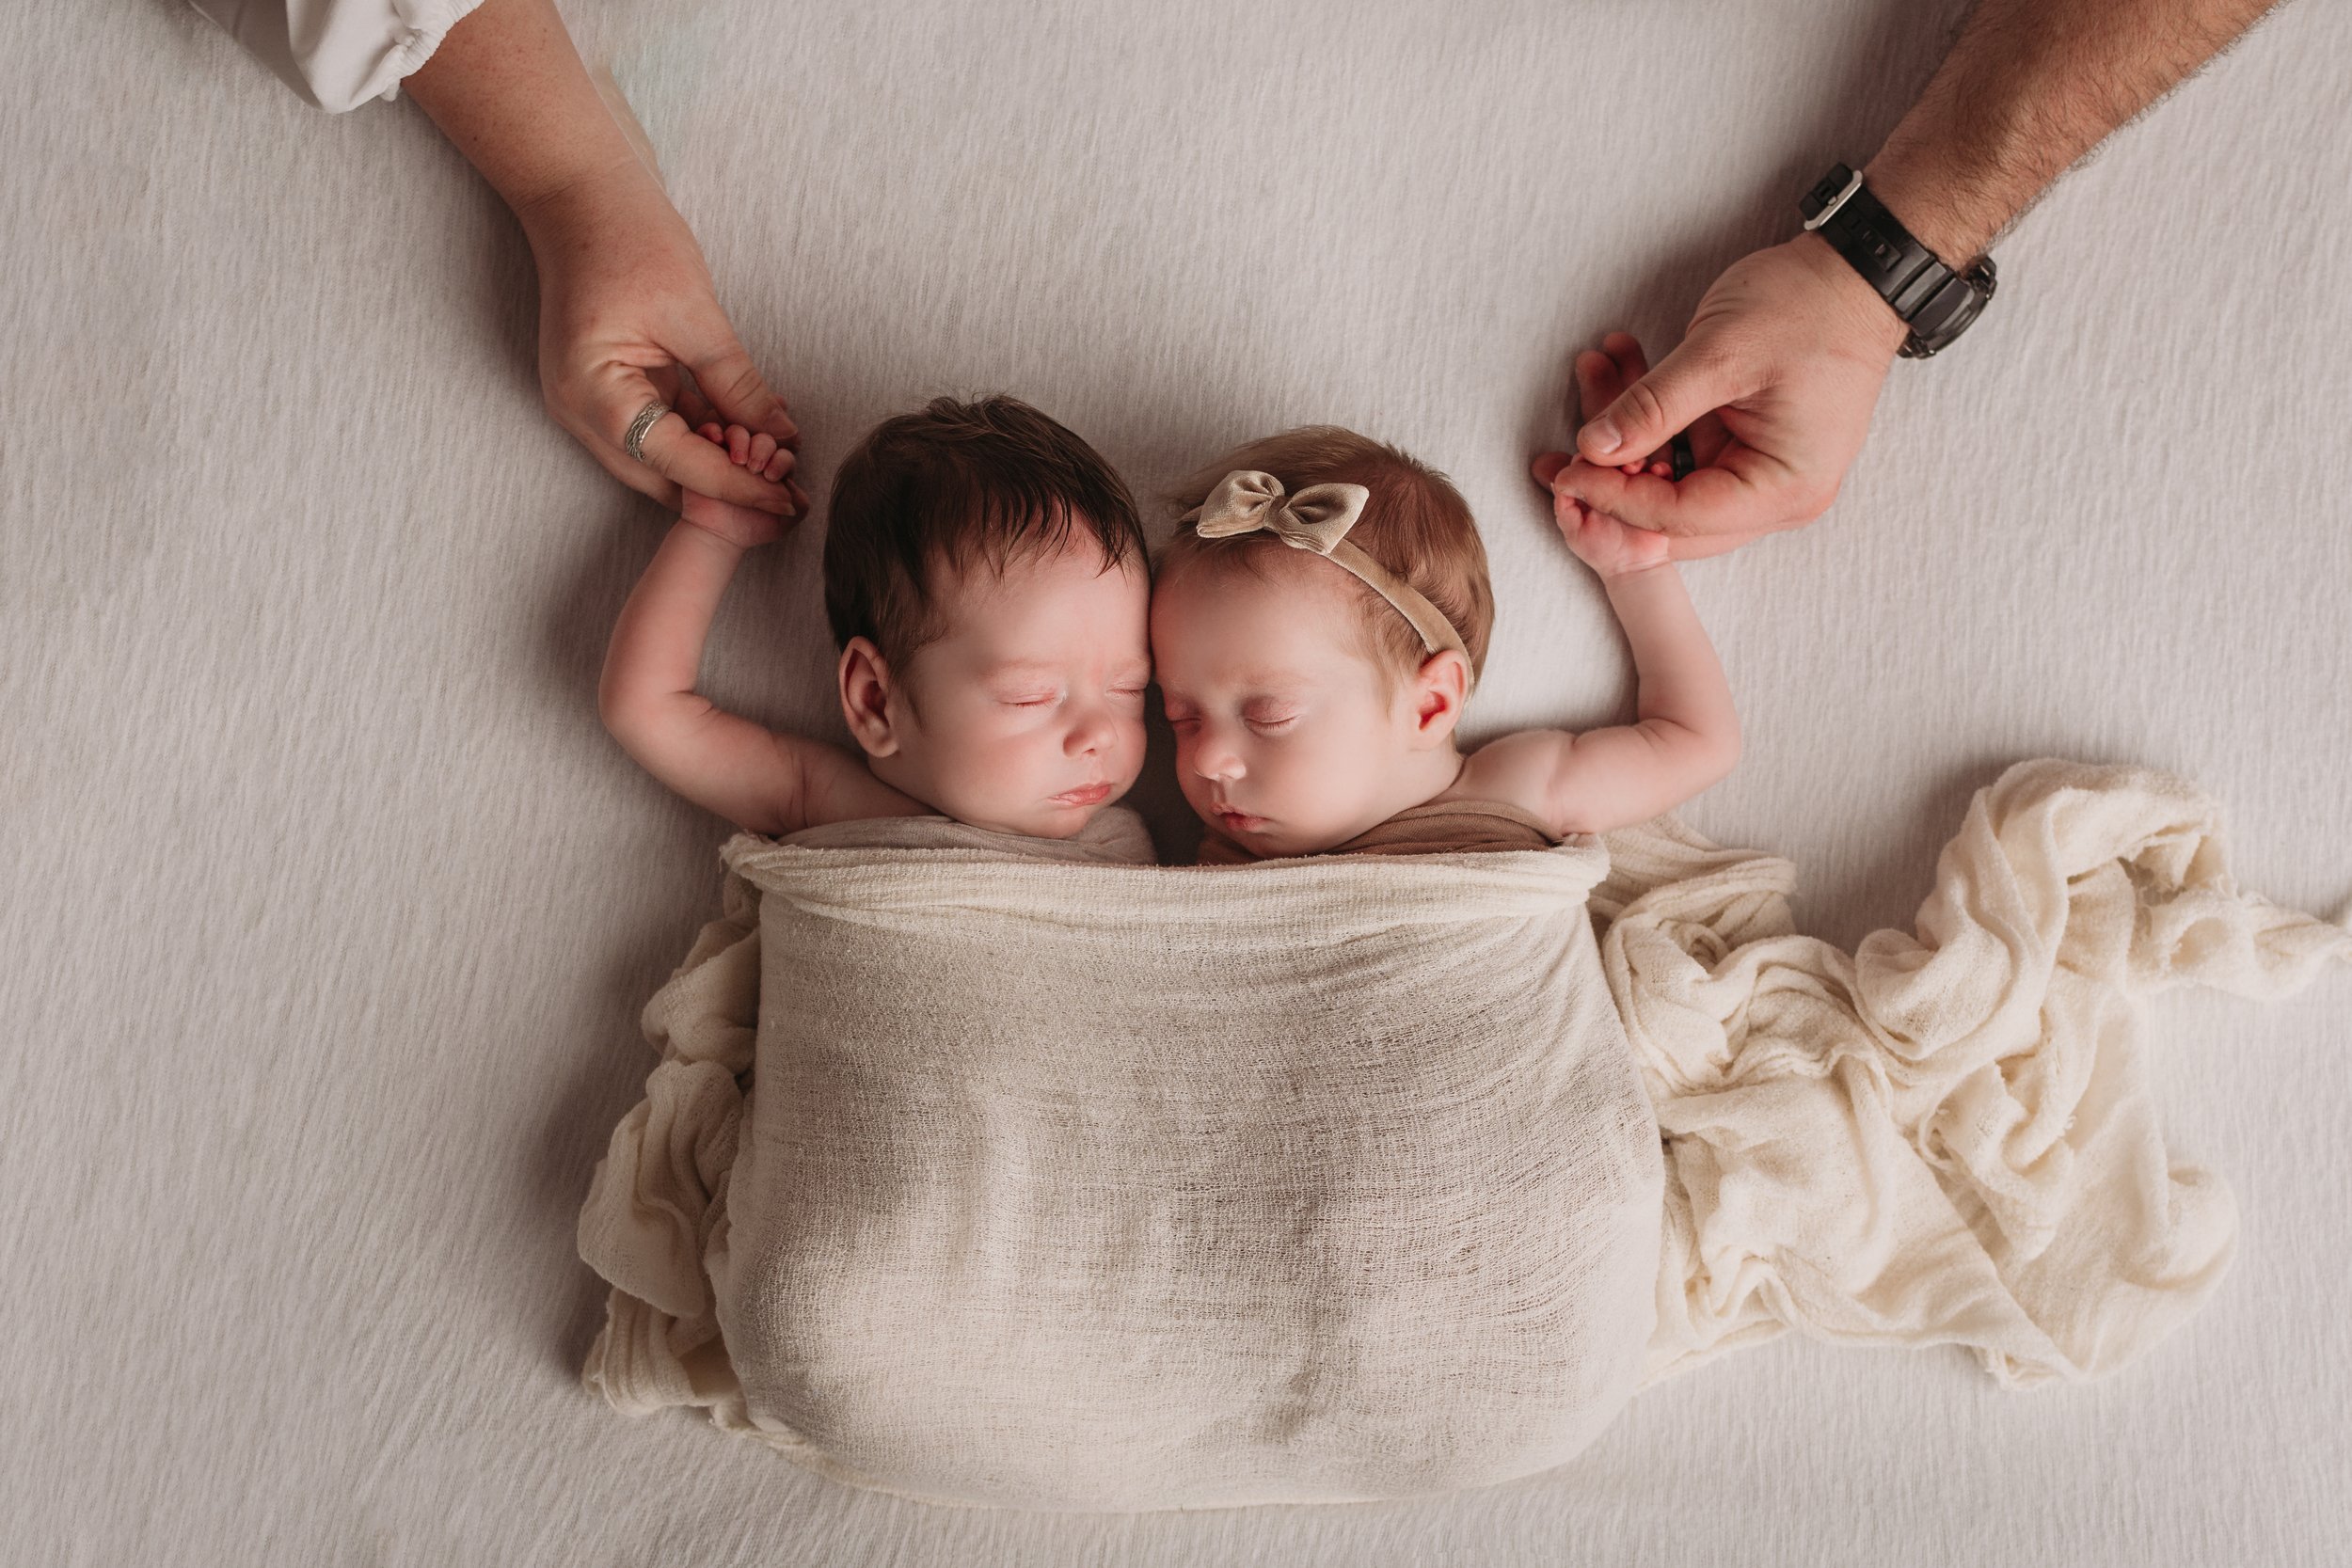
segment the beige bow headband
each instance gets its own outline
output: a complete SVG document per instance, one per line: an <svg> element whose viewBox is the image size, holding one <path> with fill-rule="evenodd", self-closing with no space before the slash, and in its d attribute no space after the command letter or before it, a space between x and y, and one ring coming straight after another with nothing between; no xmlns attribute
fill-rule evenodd
<svg viewBox="0 0 2352 1568"><path fill-rule="evenodd" d="M1344 538L1360 516L1371 494L1365 485L1342 483L1316 483L1287 497L1280 480L1258 470L1232 470L1220 481L1200 506L1184 516L1202 539L1216 539L1264 531L1289 546L1319 554L1363 581L1411 623L1427 653L1452 649L1471 665L1467 648L1451 622L1426 597Z"/></svg>

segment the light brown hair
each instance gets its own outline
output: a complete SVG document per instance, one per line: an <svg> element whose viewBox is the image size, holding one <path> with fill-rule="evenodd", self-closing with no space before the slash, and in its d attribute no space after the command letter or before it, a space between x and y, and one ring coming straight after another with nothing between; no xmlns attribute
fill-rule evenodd
<svg viewBox="0 0 2352 1568"><path fill-rule="evenodd" d="M1184 513L1200 505L1227 472L1254 468L1275 476L1289 495L1318 483L1363 484L1372 494L1346 539L1422 594L1452 623L1469 654L1473 678L1483 672L1495 612L1486 552L1468 504L1445 475L1391 446L1336 426L1303 426L1240 446L1192 475L1168 498ZM1428 655L1411 623L1368 586L1333 565L1356 589L1370 652L1385 671L1408 677ZM1158 570L1164 578L1197 562L1227 562L1254 570L1263 551L1291 548L1263 532L1206 541L1184 523L1160 552Z"/></svg>
<svg viewBox="0 0 2352 1568"><path fill-rule="evenodd" d="M895 667L941 632L932 614L935 570L961 571L982 562L1000 572L1016 556L1052 553L1084 537L1100 549L1104 571L1146 561L1147 549L1137 510L1127 485L1092 448L1064 426L1018 399L998 395L969 403L939 397L919 412L885 420L838 467L831 491L822 569L826 611L837 647L866 636Z"/></svg>

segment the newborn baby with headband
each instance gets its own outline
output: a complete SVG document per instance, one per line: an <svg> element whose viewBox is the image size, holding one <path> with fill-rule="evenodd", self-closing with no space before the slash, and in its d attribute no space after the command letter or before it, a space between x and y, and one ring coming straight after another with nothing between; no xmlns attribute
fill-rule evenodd
<svg viewBox="0 0 2352 1568"><path fill-rule="evenodd" d="M1399 451L1337 427L1318 425L1250 441L1201 470L1179 494L1189 510L1157 562L1150 623L1155 672L1177 743L1181 789L1210 831L1200 858L1210 864L1330 853L1405 853L1533 847L1646 820L1692 798L1729 773L1739 755L1739 726L1724 675L1661 536L1555 499L1555 519L1571 550L1600 578L1629 641L1640 685L1635 723L1583 731L1533 730L1506 735L1465 754L1455 728L1484 664L1494 611L1485 551L1467 504L1445 477ZM1580 378L1588 414L1608 404L1631 364L1613 352L1611 372Z"/></svg>

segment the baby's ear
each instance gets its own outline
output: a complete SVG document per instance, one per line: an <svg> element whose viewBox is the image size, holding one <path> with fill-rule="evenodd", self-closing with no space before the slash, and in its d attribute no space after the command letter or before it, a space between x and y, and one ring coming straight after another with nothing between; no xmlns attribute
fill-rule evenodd
<svg viewBox="0 0 2352 1568"><path fill-rule="evenodd" d="M855 740L869 757L885 757L900 749L888 710L893 689L891 671L877 646L868 638L852 637L843 650L837 667L837 683L845 718Z"/></svg>
<svg viewBox="0 0 2352 1568"><path fill-rule="evenodd" d="M1463 655L1450 648L1429 655L1421 665L1414 681L1415 720L1418 737L1434 744L1450 736L1460 718L1470 684L1469 664Z"/></svg>

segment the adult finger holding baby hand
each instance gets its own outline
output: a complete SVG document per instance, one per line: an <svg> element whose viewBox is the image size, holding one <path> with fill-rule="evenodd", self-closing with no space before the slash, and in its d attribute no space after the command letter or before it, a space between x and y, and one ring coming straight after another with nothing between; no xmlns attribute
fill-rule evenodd
<svg viewBox="0 0 2352 1568"><path fill-rule="evenodd" d="M784 515L805 513L808 498L787 478L798 433L782 399L767 387L723 315L697 245L673 207L632 160L632 166L613 169L599 189L570 193L552 208L534 209L524 220L541 276L540 373L548 412L610 472L632 488L675 508L682 488ZM715 417L739 425L768 444L756 469L693 434ZM642 411L658 400L673 409L640 433L641 462L627 450L628 431Z"/></svg>
<svg viewBox="0 0 2352 1568"><path fill-rule="evenodd" d="M1667 535L1677 561L1719 554L1769 532L1807 523L1828 509L1867 435L1877 398L1907 328L1829 245L1808 234L1739 260L1707 291L1682 342L1653 370L1642 367L1638 344L1627 334L1613 334L1606 343L1623 384L1597 412L1587 404L1575 453L1544 452L1534 462L1535 476L1556 493L1625 523ZM1652 456L1687 430L1697 467L1677 482Z"/></svg>
<svg viewBox="0 0 2352 1568"><path fill-rule="evenodd" d="M688 485L681 492L677 510L684 520L740 548L751 549L772 542L782 535L787 520L760 507L730 500ZM687 437L721 463L755 476L763 476L763 465L772 470L764 476L772 478L787 469L792 454L782 449L765 433L754 433L739 424L721 425L713 420L701 426Z"/></svg>
<svg viewBox="0 0 2352 1568"><path fill-rule="evenodd" d="M1555 521L1573 554L1604 579L1672 561L1675 540L1661 533L1631 528L1615 517L1583 505L1553 480L1572 461L1551 452L1535 460L1537 480L1552 486ZM1595 418L1629 383L1645 374L1646 363L1638 341L1624 332L1605 337L1602 350L1578 354L1573 366L1575 400L1581 419ZM1728 439L1719 429L1692 428L1693 451L1711 454ZM1671 465L1661 458L1628 466L1626 470L1670 476Z"/></svg>

